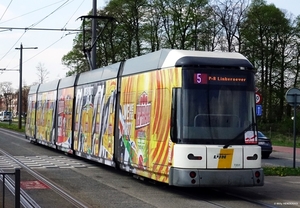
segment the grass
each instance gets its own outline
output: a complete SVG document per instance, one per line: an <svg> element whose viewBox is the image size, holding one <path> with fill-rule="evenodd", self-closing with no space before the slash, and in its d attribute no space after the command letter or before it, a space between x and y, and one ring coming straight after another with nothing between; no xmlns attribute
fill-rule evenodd
<svg viewBox="0 0 300 208"><path fill-rule="evenodd" d="M3 128L19 132L25 133L25 128L23 124L21 129L18 128L18 122L17 120L13 120L11 124L8 123L10 122L0 122L0 128Z"/></svg>
<svg viewBox="0 0 300 208"><path fill-rule="evenodd" d="M263 132L267 137L271 139L272 145L277 146L294 147L294 139L293 134L286 134L286 135L274 132ZM300 176L300 167L293 168L291 167L263 167L264 172L265 176ZM299 148L300 148L300 137L296 135L296 147Z"/></svg>
<svg viewBox="0 0 300 208"><path fill-rule="evenodd" d="M264 172L265 176L300 176L300 168L282 167L263 167ZM272 144L278 146L282 146L293 147L293 145L294 145L292 136L288 136L280 134L272 133L272 135L267 133L264 134L270 138L271 138ZM25 132L24 126L23 124L22 129L18 129L18 121L14 120L10 126L8 122L0 122L0 128L4 128L19 132ZM297 145L296 145L299 149L300 145L300 141L298 137L297 140Z"/></svg>
<svg viewBox="0 0 300 208"><path fill-rule="evenodd" d="M286 167L265 167L263 168L265 176L300 176L300 167L296 168Z"/></svg>
<svg viewBox="0 0 300 208"><path fill-rule="evenodd" d="M271 139L271 141L274 146L279 146L294 147L294 139L292 134L286 134L286 135L274 132L263 132L267 137ZM299 135L297 136L296 134L296 147L299 148L300 148L300 137Z"/></svg>

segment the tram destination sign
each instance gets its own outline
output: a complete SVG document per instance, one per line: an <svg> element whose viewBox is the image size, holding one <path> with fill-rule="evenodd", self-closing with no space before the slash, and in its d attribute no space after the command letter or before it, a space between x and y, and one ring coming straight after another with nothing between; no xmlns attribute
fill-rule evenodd
<svg viewBox="0 0 300 208"><path fill-rule="evenodd" d="M232 85L246 85L247 83L247 78L246 76L238 75L224 75L226 74L220 75L211 75L204 73L194 73L194 84L214 84L219 85L217 84L223 85L227 85L225 84Z"/></svg>

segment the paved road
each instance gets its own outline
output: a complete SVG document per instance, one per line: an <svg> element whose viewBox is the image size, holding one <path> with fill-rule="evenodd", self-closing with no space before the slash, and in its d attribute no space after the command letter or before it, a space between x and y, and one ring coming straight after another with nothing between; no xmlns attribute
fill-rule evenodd
<svg viewBox="0 0 300 208"><path fill-rule="evenodd" d="M273 208L278 207L300 207L300 177L291 177L265 176L265 185L261 187L252 187L228 188L220 189L220 194L215 196L204 193L210 189L200 189L199 196L191 196L181 192L179 193L175 192L169 187L164 187L152 185L137 181L131 177L105 167L90 168L90 164L83 161L77 162L70 157L64 156L54 151L31 144L17 133L4 134L0 132L0 143L1 147L19 159L37 167L35 169L71 193L77 198L95 205L94 207L119 207L160 207L165 208L169 207L173 208L190 207L208 207L209 202L217 203L229 207L235 208L246 207L244 200L231 199L228 195L223 195L223 193L228 192L241 197L268 204ZM278 147L274 146L274 150L269 159L263 159L263 165L268 164L274 166L278 163L282 166L289 166L292 164L293 152L293 148ZM34 189L29 189L28 192L42 207L51 207L45 194L46 190ZM300 154L297 148L297 161L300 161ZM248 208L253 208L253 204L249 204ZM13 163L8 163L4 165L10 165ZM9 137L9 140L2 137ZM262 207L258 205L255 207Z"/></svg>
<svg viewBox="0 0 300 208"><path fill-rule="evenodd" d="M273 146L273 151L276 152L289 153L293 153L293 149L294 149L293 147L289 147L277 146ZM296 148L296 153L299 157L300 155L300 148Z"/></svg>
<svg viewBox="0 0 300 208"><path fill-rule="evenodd" d="M291 147L273 146L273 151L269 158L267 159L263 159L262 162L262 166L265 167L272 167L276 166L289 167L293 167L294 165L294 156L293 158L294 149ZM300 148L296 148L295 167L300 167Z"/></svg>

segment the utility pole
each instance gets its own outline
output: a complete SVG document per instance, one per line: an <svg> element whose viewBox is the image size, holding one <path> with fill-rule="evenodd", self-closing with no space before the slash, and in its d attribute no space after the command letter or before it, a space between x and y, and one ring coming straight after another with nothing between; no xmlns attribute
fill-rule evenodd
<svg viewBox="0 0 300 208"><path fill-rule="evenodd" d="M92 35L91 46L93 46L93 45L95 42L97 38L97 30L96 32L97 26L97 20L96 18L92 18ZM96 45L95 43L94 47L92 47L91 60L92 65L92 69L91 70L97 69L96 68ZM93 0L93 16L97 16L97 0Z"/></svg>
<svg viewBox="0 0 300 208"><path fill-rule="evenodd" d="M18 128L21 129L22 127L22 115L21 117L22 111L22 57L23 49L38 49L38 47L23 47L22 42L20 45L20 48L15 48L16 50L20 50L20 61L19 78L19 89L18 106Z"/></svg>
<svg viewBox="0 0 300 208"><path fill-rule="evenodd" d="M87 15L79 17L83 20L83 46L82 50L89 64L90 70L93 70L97 68L96 59L97 59L96 54L96 47L97 41L100 37L105 28L107 27L108 23L115 21L116 20L112 17L106 16L98 16L97 13L97 0L93 0L93 6L92 15ZM90 47L86 47L86 37L85 20L85 19L92 19L91 34L91 45ZM97 19L106 20L108 20L107 21L97 36Z"/></svg>

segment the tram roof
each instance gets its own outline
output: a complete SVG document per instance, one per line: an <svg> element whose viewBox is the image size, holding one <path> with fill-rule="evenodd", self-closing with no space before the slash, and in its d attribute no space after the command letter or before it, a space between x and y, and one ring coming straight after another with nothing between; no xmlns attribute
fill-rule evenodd
<svg viewBox="0 0 300 208"><path fill-rule="evenodd" d="M117 78L121 62L120 62L107 66L97 69L85 72L80 74L78 78L77 85L80 85L88 83L92 83L110 79Z"/></svg>
<svg viewBox="0 0 300 208"><path fill-rule="evenodd" d="M59 83L58 89L68 88L69 87L73 87L75 84L77 76L75 75L73 76L66 77L62 79L61 80Z"/></svg>
<svg viewBox="0 0 300 208"><path fill-rule="evenodd" d="M241 67L253 69L253 65L242 55L240 53L226 52L219 52L197 51L180 50L172 49L161 49L161 50L151 53L130 59L125 62L123 71L122 75L126 76L127 75L139 73L145 71L149 71L164 68L177 66L176 67L187 65L217 66L224 66Z"/></svg>
<svg viewBox="0 0 300 208"><path fill-rule="evenodd" d="M37 93L37 91L39 87L40 84L35 84L37 85L33 85L31 86L29 91L28 94L33 94Z"/></svg>
<svg viewBox="0 0 300 208"><path fill-rule="evenodd" d="M56 90L58 86L60 80L53 80L53 81L41 84L40 85L38 92L40 93L42 92L46 92Z"/></svg>

